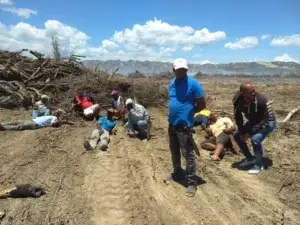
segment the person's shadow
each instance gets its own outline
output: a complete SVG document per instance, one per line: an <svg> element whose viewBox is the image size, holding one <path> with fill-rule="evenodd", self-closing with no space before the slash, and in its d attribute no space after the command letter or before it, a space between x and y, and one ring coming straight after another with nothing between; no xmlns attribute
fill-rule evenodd
<svg viewBox="0 0 300 225"><path fill-rule="evenodd" d="M244 162L245 162L246 159L242 159L241 161L236 162L231 165L232 168L236 168L240 170L247 171L245 170L250 170L254 165L254 163L246 165L247 166L241 166L240 164ZM273 161L269 158L267 157L263 157L263 165L265 169L267 169L273 165Z"/></svg>
<svg viewBox="0 0 300 225"><path fill-rule="evenodd" d="M186 188L188 187L188 181L186 177L186 173L184 170L184 173L180 178L175 180L175 178L173 181L181 185ZM200 177L196 175L196 186L198 186L208 183Z"/></svg>

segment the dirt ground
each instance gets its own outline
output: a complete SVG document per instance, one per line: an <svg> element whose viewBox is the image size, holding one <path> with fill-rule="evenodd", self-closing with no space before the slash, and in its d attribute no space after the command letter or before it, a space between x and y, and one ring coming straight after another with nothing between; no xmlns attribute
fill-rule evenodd
<svg viewBox="0 0 300 225"><path fill-rule="evenodd" d="M153 120L152 137L150 142L127 138L125 129L120 125L116 136L112 136L108 151L104 152L97 150L85 152L82 145L83 141L89 137L95 126L95 122L78 121L74 126L65 125L60 128L44 128L39 130L16 132L0 132L0 190L12 187L16 184L27 183L42 185L48 193L40 198L12 199L0 199L0 211L5 211L6 215L0 221L0 225L105 225L116 224L179 225L183 224L190 225L206 224L211 225L266 225L270 224L291 225L300 224L300 180L299 129L295 127L278 129L265 141L265 154L273 160L273 165L258 175L250 175L245 171L234 169L230 166L243 156L227 156L218 164L209 161L209 153L203 150L197 159L198 167L197 172L202 181L199 185L195 198L185 197L185 187L177 183L168 183L164 181L168 174L172 169L168 145L167 128L167 108L150 108L149 112ZM258 90L267 95L273 100L278 120L282 119L289 111L299 105L300 99L298 82L287 84L268 83L263 85L258 82ZM231 98L238 85L237 81L221 81L201 80L205 90L212 100L210 104L212 108L232 112ZM0 110L0 121L30 118L30 112L23 110ZM204 132L197 129L195 137L196 143L204 138Z"/></svg>

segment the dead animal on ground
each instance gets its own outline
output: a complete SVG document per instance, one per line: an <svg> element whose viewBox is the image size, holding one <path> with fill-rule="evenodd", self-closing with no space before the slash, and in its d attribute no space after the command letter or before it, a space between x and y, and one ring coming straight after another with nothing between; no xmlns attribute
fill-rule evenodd
<svg viewBox="0 0 300 225"><path fill-rule="evenodd" d="M0 197L1 199L10 198L24 198L31 197L36 198L40 197L46 193L44 189L43 188L39 186L35 186L30 184L20 184L18 185L17 185L13 188L0 192Z"/></svg>

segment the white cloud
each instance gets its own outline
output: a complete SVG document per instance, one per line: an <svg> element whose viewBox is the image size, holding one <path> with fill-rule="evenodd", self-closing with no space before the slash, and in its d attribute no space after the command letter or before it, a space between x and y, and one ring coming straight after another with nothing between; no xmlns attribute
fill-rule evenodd
<svg viewBox="0 0 300 225"><path fill-rule="evenodd" d="M2 6L0 8L1 11L5 12L9 12L18 16L26 18L26 19L33 15L36 15L38 11L27 8L20 8L12 7L13 3L14 5L13 1L9 0L0 0L0 5L6 5L6 7Z"/></svg>
<svg viewBox="0 0 300 225"><path fill-rule="evenodd" d="M103 48L113 50L118 48L120 46L112 41L108 40L103 40L102 43Z"/></svg>
<svg viewBox="0 0 300 225"><path fill-rule="evenodd" d="M187 45L189 46L185 46L181 49L184 51L191 51L192 50L194 46L192 45Z"/></svg>
<svg viewBox="0 0 300 225"><path fill-rule="evenodd" d="M274 58L274 61L291 62L298 62L298 61L290 56L286 53L285 52L282 56L278 56Z"/></svg>
<svg viewBox="0 0 300 225"><path fill-rule="evenodd" d="M136 24L130 29L126 29L122 31L117 31L113 36L112 40L118 43L123 43L131 45L135 43L147 46L154 46L152 45L161 46L182 46L199 45L203 45L213 43L222 40L226 38L225 32L221 31L211 32L206 28L199 30L195 30L189 26L183 26L171 25L167 23L156 19L148 21L143 25Z"/></svg>
<svg viewBox="0 0 300 225"><path fill-rule="evenodd" d="M272 39L271 44L273 46L300 46L300 34L296 34L294 35L289 36L285 36L277 37Z"/></svg>
<svg viewBox="0 0 300 225"><path fill-rule="evenodd" d="M208 60L203 60L199 62L198 63L202 65L205 64L214 64L214 63Z"/></svg>
<svg viewBox="0 0 300 225"><path fill-rule="evenodd" d="M261 36L261 39L264 40L270 38L270 35L269 34L265 34Z"/></svg>
<svg viewBox="0 0 300 225"><path fill-rule="evenodd" d="M234 49L245 49L252 48L258 45L258 38L256 37L251 36L242 38L236 40L236 42L229 42L224 45L225 48Z"/></svg>
<svg viewBox="0 0 300 225"><path fill-rule="evenodd" d="M85 55L87 58L102 59L119 59L126 60L130 59L147 60L168 60L173 57L173 54L182 52L183 50L187 51L195 46L204 45L216 42L225 38L226 34L222 31L210 32L205 28L201 30L195 30L191 27L183 27L169 24L155 19L155 20L146 22L144 25L135 24L132 29L125 29L121 31L116 31L110 38L103 40L99 46L93 46L89 44L90 38L88 35L74 27L64 24L56 20L49 20L45 22L43 27L39 28L23 22L18 23L14 25L7 25L0 23L0 49L16 51L25 48L35 50L48 55L51 53L51 36L56 35L64 52L73 51L77 54Z"/></svg>
<svg viewBox="0 0 300 225"><path fill-rule="evenodd" d="M0 10L7 12L10 12L21 17L28 18L32 15L36 15L38 11L26 8L22 8L10 7L1 7Z"/></svg>
<svg viewBox="0 0 300 225"><path fill-rule="evenodd" d="M1 4L4 5L11 5L14 3L10 0L0 0L0 6Z"/></svg>

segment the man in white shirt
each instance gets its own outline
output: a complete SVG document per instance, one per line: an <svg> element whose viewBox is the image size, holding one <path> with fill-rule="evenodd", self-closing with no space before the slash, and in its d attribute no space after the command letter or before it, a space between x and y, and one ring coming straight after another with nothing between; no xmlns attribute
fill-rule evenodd
<svg viewBox="0 0 300 225"><path fill-rule="evenodd" d="M149 141L149 116L146 110L142 105L135 103L130 98L126 100L125 104L128 111L128 135L131 137L135 137L134 129L135 130L139 131L139 135L142 139L146 137Z"/></svg>
<svg viewBox="0 0 300 225"><path fill-rule="evenodd" d="M220 156L225 146L230 148L231 144L231 141L229 135L235 132L236 128L234 124L230 118L226 117L220 117L218 113L212 113L210 117L211 124L210 127L205 130L208 134L211 137L200 144L202 148L210 151L214 151L214 153L212 157L211 156L211 160L216 161L220 161Z"/></svg>
<svg viewBox="0 0 300 225"><path fill-rule="evenodd" d="M37 129L45 127L56 127L60 126L60 122L58 120L56 116L43 116L30 120L28 120L12 121L0 124L0 130L4 131L5 130L16 130L14 131L30 130Z"/></svg>

